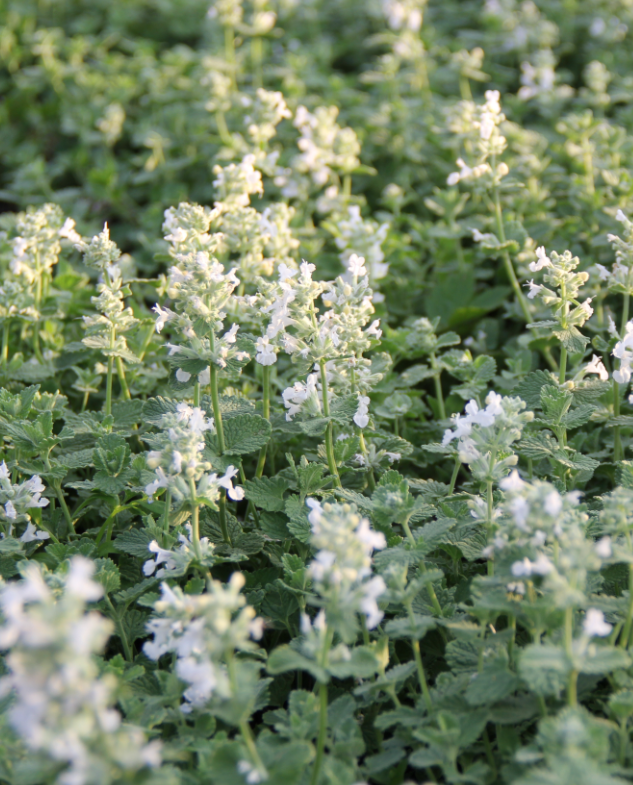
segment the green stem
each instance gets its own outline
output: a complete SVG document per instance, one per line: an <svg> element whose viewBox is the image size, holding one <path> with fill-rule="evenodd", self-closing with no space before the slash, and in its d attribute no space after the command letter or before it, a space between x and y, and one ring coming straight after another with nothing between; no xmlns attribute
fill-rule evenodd
<svg viewBox="0 0 633 785"><path fill-rule="evenodd" d="M192 507L192 542L196 558L200 561L202 557L200 542L199 511L199 505L197 502L197 492L193 478L190 478L189 483Z"/></svg>
<svg viewBox="0 0 633 785"><path fill-rule="evenodd" d="M7 369L8 361L8 352L10 323L6 319L3 324L2 337L2 346L0 358L1 366L3 373L5 373Z"/></svg>
<svg viewBox="0 0 633 785"><path fill-rule="evenodd" d="M263 69L262 65L263 57L263 42L261 36L254 36L251 41L251 52L252 72L254 76L254 86L260 89L263 85Z"/></svg>
<svg viewBox="0 0 633 785"><path fill-rule="evenodd" d="M421 655L419 641L416 637L412 637L411 642L414 654L418 676L418 680L420 685L428 713L433 713L433 705L426 678ZM405 605L406 607L412 633L415 635L415 619L411 601Z"/></svg>
<svg viewBox="0 0 633 785"><path fill-rule="evenodd" d="M564 629L566 653L571 663L573 653L572 649L573 637L573 609L569 606L565 611L565 622ZM568 679L567 696L568 706L573 707L577 705L577 687L578 671L572 670L569 675Z"/></svg>
<svg viewBox="0 0 633 785"><path fill-rule="evenodd" d="M326 684L320 682L319 689L319 699L320 703L319 714L319 729L317 741L317 748L315 760L310 781L311 785L317 785L324 755L325 743L327 732L328 689Z"/></svg>
<svg viewBox="0 0 633 785"><path fill-rule="evenodd" d="M171 492L170 489L167 489L164 497L163 524L163 529L165 532L169 532L170 524Z"/></svg>
<svg viewBox="0 0 633 785"><path fill-rule="evenodd" d="M127 383L122 359L120 356L116 358L117 371L121 388L122 393L125 400L131 400L131 396L129 388Z"/></svg>
<svg viewBox="0 0 633 785"><path fill-rule="evenodd" d="M270 421L270 366L263 366L263 393L262 406L264 418ZM261 478L264 470L268 445L266 443L260 450L255 476L257 478Z"/></svg>
<svg viewBox="0 0 633 785"><path fill-rule="evenodd" d="M114 356L111 354L108 358L108 365L106 385L106 399L105 412L106 416L111 415L112 409L112 386L113 380ZM111 326L110 335L110 348L111 352L115 348L116 332L115 328Z"/></svg>
<svg viewBox="0 0 633 785"><path fill-rule="evenodd" d="M614 462L622 461L623 455L620 426L616 425L614 428ZM613 378L613 410L614 418L620 417L620 402L619 385L617 381Z"/></svg>
<svg viewBox="0 0 633 785"><path fill-rule="evenodd" d="M461 464L459 457L460 456L456 456L453 470L447 495L450 496L454 493L455 486Z"/></svg>
<svg viewBox="0 0 633 785"><path fill-rule="evenodd" d="M253 734L247 719L242 717L238 723L241 734L250 756L252 762L260 774L260 781L268 779L266 769L257 750ZM234 661L234 652L228 649L225 656L228 672L232 695L236 696L238 692L238 687Z"/></svg>
<svg viewBox="0 0 633 785"><path fill-rule="evenodd" d="M624 649L627 645L633 622L633 565L629 565L629 598L626 621L619 641L619 646Z"/></svg>
<svg viewBox="0 0 633 785"><path fill-rule="evenodd" d="M441 384L441 371L438 369L433 377L436 397L438 405L441 420L446 419L446 413L445 406ZM434 353L430 354L431 365L432 369L437 370L437 362Z"/></svg>
<svg viewBox="0 0 633 785"><path fill-rule="evenodd" d="M515 273L513 265L507 249L503 249L502 255L506 272L527 324L532 321L530 310ZM501 243L505 245L506 239L498 187L496 184L493 188L493 195L495 215L497 230Z"/></svg>
<svg viewBox="0 0 633 785"><path fill-rule="evenodd" d="M487 491L486 495L487 499L487 539L489 543L492 536L493 524L493 481L487 481ZM494 576L494 560L490 558L487 563L487 571L489 576Z"/></svg>
<svg viewBox="0 0 633 785"><path fill-rule="evenodd" d="M217 438L219 454L222 455L225 450L225 445L223 425L219 396L217 372L217 368L214 364L210 364L210 382L212 405L214 417L214 421Z"/></svg>
<svg viewBox="0 0 633 785"><path fill-rule="evenodd" d="M235 37L233 28L229 26L224 28L225 46L225 57L228 62L233 91L237 89L236 63L235 54Z"/></svg>
<svg viewBox="0 0 633 785"><path fill-rule="evenodd" d="M623 451L622 447L620 426L616 425L614 429L614 461L620 461L623 457ZM621 337L625 335L626 326L628 321L630 297L629 293L625 292L623 300L623 306L620 333ZM620 416L620 403L619 386L615 379L613 381L614 413L614 417ZM621 366L621 361L618 360L618 370ZM629 267L628 277L630 277L631 269Z"/></svg>
<svg viewBox="0 0 633 785"><path fill-rule="evenodd" d="M566 379L567 357L567 349L562 345L560 354L559 371L559 384L562 385L565 383Z"/></svg>
<svg viewBox="0 0 633 785"><path fill-rule="evenodd" d="M111 611L115 625L123 647L125 657L128 662L133 662L133 654L119 614L115 608L108 594L105 594L104 597L107 604Z"/></svg>
<svg viewBox="0 0 633 785"><path fill-rule="evenodd" d="M434 610L437 616L441 617L443 616L442 609L433 586L430 582L427 585L427 590ZM409 526L408 520L404 520L402 524L404 530L407 538L411 545L415 548L417 547L417 543L413 535ZM420 561L419 570L423 573L427 571L424 563ZM443 628L440 632L444 633Z"/></svg>
<svg viewBox="0 0 633 785"><path fill-rule="evenodd" d="M330 419L326 429L325 440L327 460L330 473L331 473L336 487L341 488L342 486L336 463L334 451L333 428L333 424ZM323 413L326 418L330 417L329 399L327 377L325 360L320 360L320 369L323 398Z"/></svg>

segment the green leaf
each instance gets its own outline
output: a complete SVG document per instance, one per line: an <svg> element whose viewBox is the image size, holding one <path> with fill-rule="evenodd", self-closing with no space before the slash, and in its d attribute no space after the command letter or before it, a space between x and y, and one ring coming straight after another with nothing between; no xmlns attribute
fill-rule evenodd
<svg viewBox="0 0 633 785"><path fill-rule="evenodd" d="M518 665L518 671L520 676L529 686L532 691L541 695L547 695L556 694L564 688L566 678L571 669L570 664L562 647L551 644L529 644L520 654Z"/></svg>
<svg viewBox="0 0 633 785"><path fill-rule="evenodd" d="M380 666L377 658L372 649L366 646L358 646L351 651L351 656L349 660L342 660L334 663L330 662L327 667L328 672L333 676L342 679L351 677L358 678L369 678L379 671Z"/></svg>
<svg viewBox="0 0 633 785"><path fill-rule="evenodd" d="M542 370L537 370L527 375L523 381L513 388L512 395L521 398L526 404L528 410L535 410L541 408L541 390L543 386L552 384L552 378L551 374Z"/></svg>
<svg viewBox="0 0 633 785"><path fill-rule="evenodd" d="M121 580L119 570L115 563L109 558L100 558L95 560L95 568L94 580L102 585L106 594L110 594L116 591L120 588Z"/></svg>
<svg viewBox="0 0 633 785"><path fill-rule="evenodd" d="M154 538L149 532L143 529L132 529L121 534L114 540L114 547L120 551L145 560L150 558L151 554L147 547Z"/></svg>
<svg viewBox="0 0 633 785"><path fill-rule="evenodd" d="M414 614L414 624L412 625L408 617L390 620L385 626L385 631L388 636L393 639L404 638L419 640L425 636L428 631L436 628L437 624L435 620L431 617Z"/></svg>
<svg viewBox="0 0 633 785"><path fill-rule="evenodd" d="M510 695L520 687L521 681L516 675L507 670L505 662L501 661L486 666L481 673L477 673L470 682L465 694L466 699L470 705L476 706L492 704Z"/></svg>
<svg viewBox="0 0 633 785"><path fill-rule="evenodd" d="M177 400L164 398L158 395L158 397L149 399L144 403L142 411L142 417L144 421L155 425L159 425L164 414L175 413L178 402Z"/></svg>
<svg viewBox="0 0 633 785"><path fill-rule="evenodd" d="M268 658L267 667L268 672L274 675L292 671L301 670L309 672L318 682L325 683L329 680L327 671L321 667L313 660L309 659L299 652L289 646L284 644L274 649Z"/></svg>
<svg viewBox="0 0 633 785"><path fill-rule="evenodd" d="M231 455L249 454L263 448L268 442L271 435L272 429L268 420L256 414L238 414L224 421L225 453ZM217 452L217 435L210 439Z"/></svg>
<svg viewBox="0 0 633 785"><path fill-rule="evenodd" d="M281 477L263 477L245 481L244 487L246 498L257 506L269 512L280 512L285 510L284 494L288 488L288 482Z"/></svg>

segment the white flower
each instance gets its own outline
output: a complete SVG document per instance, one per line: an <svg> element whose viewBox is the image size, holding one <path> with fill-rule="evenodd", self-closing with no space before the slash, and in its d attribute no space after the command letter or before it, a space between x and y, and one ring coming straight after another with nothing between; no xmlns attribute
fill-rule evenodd
<svg viewBox="0 0 633 785"><path fill-rule="evenodd" d="M534 283L533 279L529 281L523 286L528 286L530 290L527 295L528 299L533 299L542 291L543 287Z"/></svg>
<svg viewBox="0 0 633 785"><path fill-rule="evenodd" d="M19 539L22 542L28 543L29 542L47 539L51 536L48 532L37 530L34 524L29 521L27 527L25 531Z"/></svg>
<svg viewBox="0 0 633 785"><path fill-rule="evenodd" d="M546 556L539 554L536 561L532 562L526 556L522 561L518 561L513 564L511 569L512 573L515 577L528 577L532 575L546 575L552 571L553 566Z"/></svg>
<svg viewBox="0 0 633 785"><path fill-rule="evenodd" d="M357 277L361 277L367 275L367 271L365 267L365 258L354 253L348 258L348 270L352 276Z"/></svg>
<svg viewBox="0 0 633 785"><path fill-rule="evenodd" d="M563 503L561 497L557 490L552 490L545 498L543 508L548 515L556 518L562 509Z"/></svg>
<svg viewBox="0 0 633 785"><path fill-rule="evenodd" d="M603 611L596 609L588 609L583 624L583 630L585 634L590 637L603 637L609 634L613 626L605 621Z"/></svg>
<svg viewBox="0 0 633 785"><path fill-rule="evenodd" d="M269 366L274 364L277 360L277 356L271 344L268 335L262 337L258 337L256 343L256 361L263 366Z"/></svg>
<svg viewBox="0 0 633 785"><path fill-rule="evenodd" d="M76 232L75 228L75 222L72 218L68 217L59 231L58 234L61 238L67 239L74 243L81 243L82 239L80 235Z"/></svg>
<svg viewBox="0 0 633 785"><path fill-rule="evenodd" d="M536 251L537 261L529 264L529 268L531 272L536 272L541 270L547 267L552 267L551 261L547 255L544 247L540 246Z"/></svg>
<svg viewBox="0 0 633 785"><path fill-rule="evenodd" d="M600 357L594 354L590 363L585 367L584 372L586 374L598 374L601 381L608 381L609 375Z"/></svg>
<svg viewBox="0 0 633 785"><path fill-rule="evenodd" d="M358 395L358 407L353 419L356 425L361 429L367 427L369 420L368 413L370 400L368 396Z"/></svg>
<svg viewBox="0 0 633 785"><path fill-rule="evenodd" d="M198 374L198 383L203 386L206 386L210 384L210 368L208 367Z"/></svg>
<svg viewBox="0 0 633 785"><path fill-rule="evenodd" d="M499 486L503 491L510 492L516 492L521 490L525 487L526 483L521 479L517 470L514 468L510 474L499 482Z"/></svg>
<svg viewBox="0 0 633 785"><path fill-rule="evenodd" d="M241 501L244 497L244 489L238 486L234 487L232 481L233 478L238 475L238 470L232 465L227 468L224 476L218 479L217 481L220 486L226 489L228 497L235 501Z"/></svg>
<svg viewBox="0 0 633 785"><path fill-rule="evenodd" d="M177 380L182 383L185 383L189 381L191 377L190 373L178 368L175 375Z"/></svg>
<svg viewBox="0 0 633 785"><path fill-rule="evenodd" d="M10 500L5 503L4 507L6 516L6 517L14 521L17 517L17 512L15 507L11 500Z"/></svg>
<svg viewBox="0 0 633 785"><path fill-rule="evenodd" d="M609 536L605 536L595 543L595 551L597 555L601 558L606 559L610 558L612 554L611 539Z"/></svg>

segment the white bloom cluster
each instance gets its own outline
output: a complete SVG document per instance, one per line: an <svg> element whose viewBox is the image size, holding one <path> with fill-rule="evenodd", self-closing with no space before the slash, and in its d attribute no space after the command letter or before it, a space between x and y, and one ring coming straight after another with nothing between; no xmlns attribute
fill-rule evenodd
<svg viewBox="0 0 633 785"><path fill-rule="evenodd" d="M321 410L321 383L318 374L320 363L324 361L328 381L337 393L366 393L380 378L370 373L370 364L362 355L381 334L378 319L366 327L373 314L372 294L362 257L354 256L352 260L351 282L340 277L333 282L314 282L311 277L315 266L303 261L298 272L280 264L278 281L269 293L266 304L260 308L263 313L272 315L265 335L258 343L257 347L264 364L271 364L276 360L275 351L282 348L296 360L314 367L314 372L309 374L305 384L299 381L282 393L289 420L303 408L310 414L319 414ZM315 300L320 295L327 310L316 316ZM360 402L359 418L368 413L362 410L367 402Z"/></svg>
<svg viewBox="0 0 633 785"><path fill-rule="evenodd" d="M583 632L589 637L604 637L610 634L613 626L605 621L604 614L601 610L591 608L587 610L585 618L583 622Z"/></svg>
<svg viewBox="0 0 633 785"><path fill-rule="evenodd" d="M186 594L178 587L172 588L164 582L161 587L162 597L153 605L158 616L147 623L147 631L153 636L153 640L145 643L143 649L148 658L158 660L162 655L172 652L176 654L176 675L189 685L183 695L185 701L180 708L185 714L204 705L215 695L221 698L231 698L232 690L229 675L224 661L228 651L253 649L252 638L259 639L263 633L263 620L259 618L240 592L245 582L244 576L236 571L225 586L217 581L208 581L206 592L198 595Z"/></svg>
<svg viewBox="0 0 633 785"><path fill-rule="evenodd" d="M209 233L211 221L223 214L219 210L211 211L198 205L182 203L178 207L166 209L163 229L169 233L165 239L171 244L170 253L176 263L170 268L167 292L176 310L155 305L154 310L157 314L156 328L159 333L168 322L183 337L183 343L179 345L168 344L172 365L181 366L187 361L194 361L199 383L208 383L210 377L208 366L212 364L224 369L230 359L248 360L249 355L236 347L238 324L234 325L220 337L215 333L222 329L227 307L239 282L234 267L227 272L214 254L223 252L228 248L225 236L221 233ZM177 381L188 382L192 374L185 368L177 367ZM204 323L207 335L198 336L194 323Z"/></svg>
<svg viewBox="0 0 633 785"><path fill-rule="evenodd" d="M392 30L398 31L404 29L417 33L422 28L423 12L428 0L383 0L382 6L384 14Z"/></svg>
<svg viewBox="0 0 633 785"><path fill-rule="evenodd" d="M0 631L0 649L9 649L6 659L8 674L0 679L0 695L13 694L15 699L8 711L9 722L28 748L45 753L54 760L66 765L56 781L61 785L82 785L97 782L106 784L119 781L125 772L130 774L146 766L160 766L160 748L157 742L147 744L140 728L121 726L121 717L114 708L116 680L113 675L100 676L94 655L102 653L113 626L97 612L86 612L86 603L99 599L103 593L102 587L90 579L95 565L80 555L71 559L66 576L50 576L47 584L37 566L31 562L21 580L0 586L0 605L3 621Z"/></svg>
<svg viewBox="0 0 633 785"><path fill-rule="evenodd" d="M49 500L41 495L46 489L38 475L34 475L28 480L19 484L12 483L10 473L5 461L0 462L0 522L4 528L3 536L12 536L16 524L27 523L26 528L19 538L24 543L46 539L50 536L47 532L37 530L31 521L29 510L35 508L43 508L49 504Z"/></svg>
<svg viewBox="0 0 633 785"><path fill-rule="evenodd" d="M217 176L212 185L219 191L220 200L215 205L222 210L229 210L235 207L247 207L250 203L250 196L254 194L263 195L263 187L261 173L254 168L255 156L248 153L239 164L232 163L225 167L218 165L214 166L213 173Z"/></svg>
<svg viewBox="0 0 633 785"><path fill-rule="evenodd" d="M247 127L248 134L256 146L264 146L275 136L277 125L284 119L292 118L292 114L288 108L282 93L277 91L268 91L258 87L256 94L256 98L249 110L249 114L244 119L244 123Z"/></svg>
<svg viewBox="0 0 633 785"><path fill-rule="evenodd" d="M228 496L234 500L240 500L245 495L242 488L233 486L232 480L238 473L234 466L229 466L222 477L210 472L211 464L203 459L203 452L205 448L204 433L214 430L213 418L208 418L200 407L191 408L187 403L178 403L175 413L167 413L162 416L160 426L162 432L143 437L153 448L146 455L146 462L149 468L155 471L156 478L145 487L149 502L160 487L168 489L176 502L198 499L214 506L222 488L226 489Z"/></svg>
<svg viewBox="0 0 633 785"><path fill-rule="evenodd" d="M587 298L582 302L578 302L581 287L589 280L589 272L575 272L580 262L579 257L572 257L571 252L567 250L562 255L552 251L551 258L547 255L545 248L541 246L536 251L537 261L529 263L530 272L546 271L543 276L545 282L553 285L559 293L542 285L534 284L533 280L526 284L530 289L528 296L531 300L538 295L546 306L553 307L555 319L559 323L561 331L570 332L574 335L580 335L578 331L593 314L592 298Z"/></svg>
<svg viewBox="0 0 633 785"><path fill-rule="evenodd" d="M381 576L371 576L372 551L387 547L384 535L371 529L369 520L358 515L355 506L327 503L322 505L313 498L305 501L310 508L309 519L312 529L311 544L318 552L308 569L316 590L324 601L326 608L326 616L344 611L361 613L366 616L368 629L374 629L385 614L378 608L376 600L387 589Z"/></svg>
<svg viewBox="0 0 633 785"><path fill-rule="evenodd" d="M503 153L507 145L506 138L500 133L500 126L506 119L501 110L499 90L488 90L485 94L485 103L481 106L474 106L469 102L465 102L471 110L470 115L471 131L477 134L477 147L480 153L477 161L472 167L466 164L460 157L457 161L460 170L450 174L447 180L448 185L455 185L463 181L477 180L490 173L496 183L510 171L504 162L497 164L494 172L488 161L490 157L495 158Z"/></svg>
<svg viewBox="0 0 633 785"><path fill-rule="evenodd" d="M633 360L633 320L626 324L624 336L616 343L612 353L620 362L620 367L612 373L615 381L621 384L628 384L631 379Z"/></svg>
<svg viewBox="0 0 633 785"><path fill-rule="evenodd" d="M297 143L301 153L294 165L297 171L311 174L313 182L319 186L324 186L331 178L333 169L344 174L350 173L360 165L359 155L361 149L355 131L350 127L342 128L335 122L340 110L334 106L317 108L314 113L310 113L305 106L300 105L296 110L294 124L299 130L301 135Z"/></svg>
<svg viewBox="0 0 633 785"><path fill-rule="evenodd" d="M548 48L543 48L534 53L531 58L533 62L525 61L521 64L521 86L517 95L520 100L527 101L534 99L546 106L555 102L567 99L573 96L573 89L568 85L557 85L558 78L555 69L557 62L553 51Z"/></svg>
<svg viewBox="0 0 633 785"><path fill-rule="evenodd" d="M524 411L525 403L519 398L503 397L491 390L485 399L486 407L482 409L473 398L465 406L465 415L455 415L454 420L454 427L445 431L442 444L448 446L454 439L458 440L458 454L461 461L469 465L472 472L478 479L489 481L498 481L506 474L509 468L517 463L517 457L512 451L511 444L520 438L524 425L533 420L533 413ZM493 454L495 459L490 459Z"/></svg>
<svg viewBox="0 0 633 785"><path fill-rule="evenodd" d="M177 536L181 546L174 550L161 548L156 540L151 541L147 549L155 555L155 560L147 560L143 565L143 573L147 576L154 575L158 578L173 577L184 575L190 563L196 559L208 566L213 560L214 544L209 542L208 537L199 538L198 553L193 538L192 525L188 523L183 526L187 532L187 536L181 533Z"/></svg>
<svg viewBox="0 0 633 785"><path fill-rule="evenodd" d="M362 219L359 205L350 205L347 210L348 216L345 220L342 216L337 219L336 224L338 235L335 239L335 243L341 251L340 258L344 266L353 274L352 267L352 260L360 256L364 258L368 268L370 279L374 281L385 277L389 269L389 263L384 262L385 256L382 248L389 230L389 223L380 224L370 219Z"/></svg>
<svg viewBox="0 0 633 785"><path fill-rule="evenodd" d="M70 235L74 240L73 227L68 221L64 222L63 213L60 207L54 204L46 204L36 210L32 209L17 215L16 226L17 235L12 240L13 255L9 267L14 276L22 276L29 284L33 284L43 274L50 275L52 268L57 264L61 247L60 238Z"/></svg>
<svg viewBox="0 0 633 785"><path fill-rule="evenodd" d="M100 296L90 298L99 313L93 316L84 316L83 320L89 334L82 341L87 347L100 349L107 357L114 353L118 356L122 356L129 361L138 362L136 358L128 349L126 340L121 334L129 331L138 323L131 308L124 308L124 296L131 292L125 290L122 277L122 272L118 262L122 254L117 246L110 238L107 222L102 232L94 237L88 242L81 240L75 246L84 254L84 265L100 270L101 276L96 288ZM116 335L114 341L109 340L112 334Z"/></svg>
<svg viewBox="0 0 633 785"><path fill-rule="evenodd" d="M218 19L221 25L227 27L236 27L242 22L243 14L242 0L213 0L207 12L208 19Z"/></svg>

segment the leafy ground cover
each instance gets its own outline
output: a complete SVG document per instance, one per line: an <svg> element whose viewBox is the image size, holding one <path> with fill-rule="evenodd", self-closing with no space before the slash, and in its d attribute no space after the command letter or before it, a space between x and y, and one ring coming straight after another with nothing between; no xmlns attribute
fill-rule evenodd
<svg viewBox="0 0 633 785"><path fill-rule="evenodd" d="M0 531L0 781L9 785L166 785L474 783L617 785L633 777L633 461L633 320L629 321L633 285L632 4L627 0L214 0L5 1L0 10Z"/></svg>

